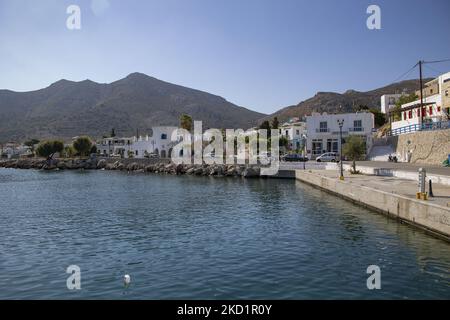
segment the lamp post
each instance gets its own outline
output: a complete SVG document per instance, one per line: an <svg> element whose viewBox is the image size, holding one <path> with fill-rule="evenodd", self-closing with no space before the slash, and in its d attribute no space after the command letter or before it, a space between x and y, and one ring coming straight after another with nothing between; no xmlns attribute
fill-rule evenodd
<svg viewBox="0 0 450 320"><path fill-rule="evenodd" d="M338 122L340 137L340 142L339 140L340 146L340 158L339 156L340 164L340 176L339 178L340 180L344 180L343 169L342 152L342 130L344 122L344 119L338 119L337 122Z"/></svg>

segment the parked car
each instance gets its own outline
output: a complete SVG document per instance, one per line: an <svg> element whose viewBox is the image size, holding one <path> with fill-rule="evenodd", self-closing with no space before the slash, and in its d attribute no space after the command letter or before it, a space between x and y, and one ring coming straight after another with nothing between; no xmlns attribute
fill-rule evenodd
<svg viewBox="0 0 450 320"><path fill-rule="evenodd" d="M327 152L329 153L325 153L316 158L316 161L319 162L339 162L339 156L337 153L331 152Z"/></svg>
<svg viewBox="0 0 450 320"><path fill-rule="evenodd" d="M283 162L284 161L289 162L306 162L309 160L307 156L305 156L298 154L288 154L282 157Z"/></svg>

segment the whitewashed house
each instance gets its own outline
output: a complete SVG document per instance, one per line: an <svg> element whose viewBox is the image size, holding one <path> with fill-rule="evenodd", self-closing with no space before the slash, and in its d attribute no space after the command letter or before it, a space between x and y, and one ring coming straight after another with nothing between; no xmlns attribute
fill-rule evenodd
<svg viewBox="0 0 450 320"><path fill-rule="evenodd" d="M366 143L366 153L369 152L372 146L374 126L374 115L369 112L358 112L356 113L339 114L315 113L306 117L307 138L306 143L307 154L310 159L315 159L320 155L327 152L334 152L339 153L341 144L340 138L340 132L338 120L343 121L342 136L345 144L345 138L351 135L355 135L363 137Z"/></svg>
<svg viewBox="0 0 450 320"><path fill-rule="evenodd" d="M150 136L148 135L144 137L135 137L132 146L132 150L134 158L143 158L148 157L151 155L156 155L162 158L168 158L171 156L172 150L176 143L171 141L171 137L173 132L178 129L177 127L165 126L160 126L158 127L153 127L152 132Z"/></svg>
<svg viewBox="0 0 450 320"><path fill-rule="evenodd" d="M22 157L28 157L33 155L32 148L28 146L12 143L6 143L2 148L0 156L8 158L8 159Z"/></svg>
<svg viewBox="0 0 450 320"><path fill-rule="evenodd" d="M131 157L136 158L145 158L153 155L158 157L165 158L170 157L172 149L176 142L171 142L171 135L178 127L160 126L158 127L153 127L150 135L137 137L119 138L114 137L110 138L104 138L97 142L97 152L102 156L127 158Z"/></svg>
<svg viewBox="0 0 450 320"><path fill-rule="evenodd" d="M423 89L423 102L419 99L401 106L401 120L391 122L391 135L396 135L408 133L416 131L434 129L440 129L442 126L449 127L448 122L450 110L450 99L449 95L450 85L450 71L426 83ZM416 95L420 97L420 91L416 91Z"/></svg>
<svg viewBox="0 0 450 320"><path fill-rule="evenodd" d="M297 119L294 119L285 123L280 126L280 135L288 139L288 148L292 150L300 150L304 148L306 140L306 122L302 122Z"/></svg>
<svg viewBox="0 0 450 320"><path fill-rule="evenodd" d="M134 137L127 137L129 138L124 137L120 138L121 137L112 137L108 138L104 138L97 142L96 147L97 145L97 153L102 156L109 157L120 157L124 158L128 157L129 152L131 152L134 139Z"/></svg>

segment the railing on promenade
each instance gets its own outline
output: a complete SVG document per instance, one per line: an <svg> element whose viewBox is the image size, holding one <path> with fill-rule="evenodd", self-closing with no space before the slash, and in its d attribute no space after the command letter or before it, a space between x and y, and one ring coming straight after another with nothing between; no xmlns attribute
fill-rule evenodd
<svg viewBox="0 0 450 320"><path fill-rule="evenodd" d="M442 121L438 122L434 122L419 124L414 124L394 129L389 131L388 134L390 136L396 136L398 135L410 133L418 131L426 131L437 130L450 129L450 121Z"/></svg>

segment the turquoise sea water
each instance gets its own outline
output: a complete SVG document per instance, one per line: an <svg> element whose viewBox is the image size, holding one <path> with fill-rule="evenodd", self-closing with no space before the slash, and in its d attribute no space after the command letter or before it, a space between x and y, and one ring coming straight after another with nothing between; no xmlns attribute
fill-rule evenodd
<svg viewBox="0 0 450 320"><path fill-rule="evenodd" d="M450 244L403 224L292 180L248 180L244 179L154 175L99 171L45 172L29 170L0 169L0 295L0 299L246 299L333 299L428 298L450 299ZM81 270L81 290L71 291L66 288L66 267L77 264ZM378 265L381 269L381 290L368 290L366 284L368 265ZM132 281L129 288L124 288L122 280L124 274L130 274Z"/></svg>

